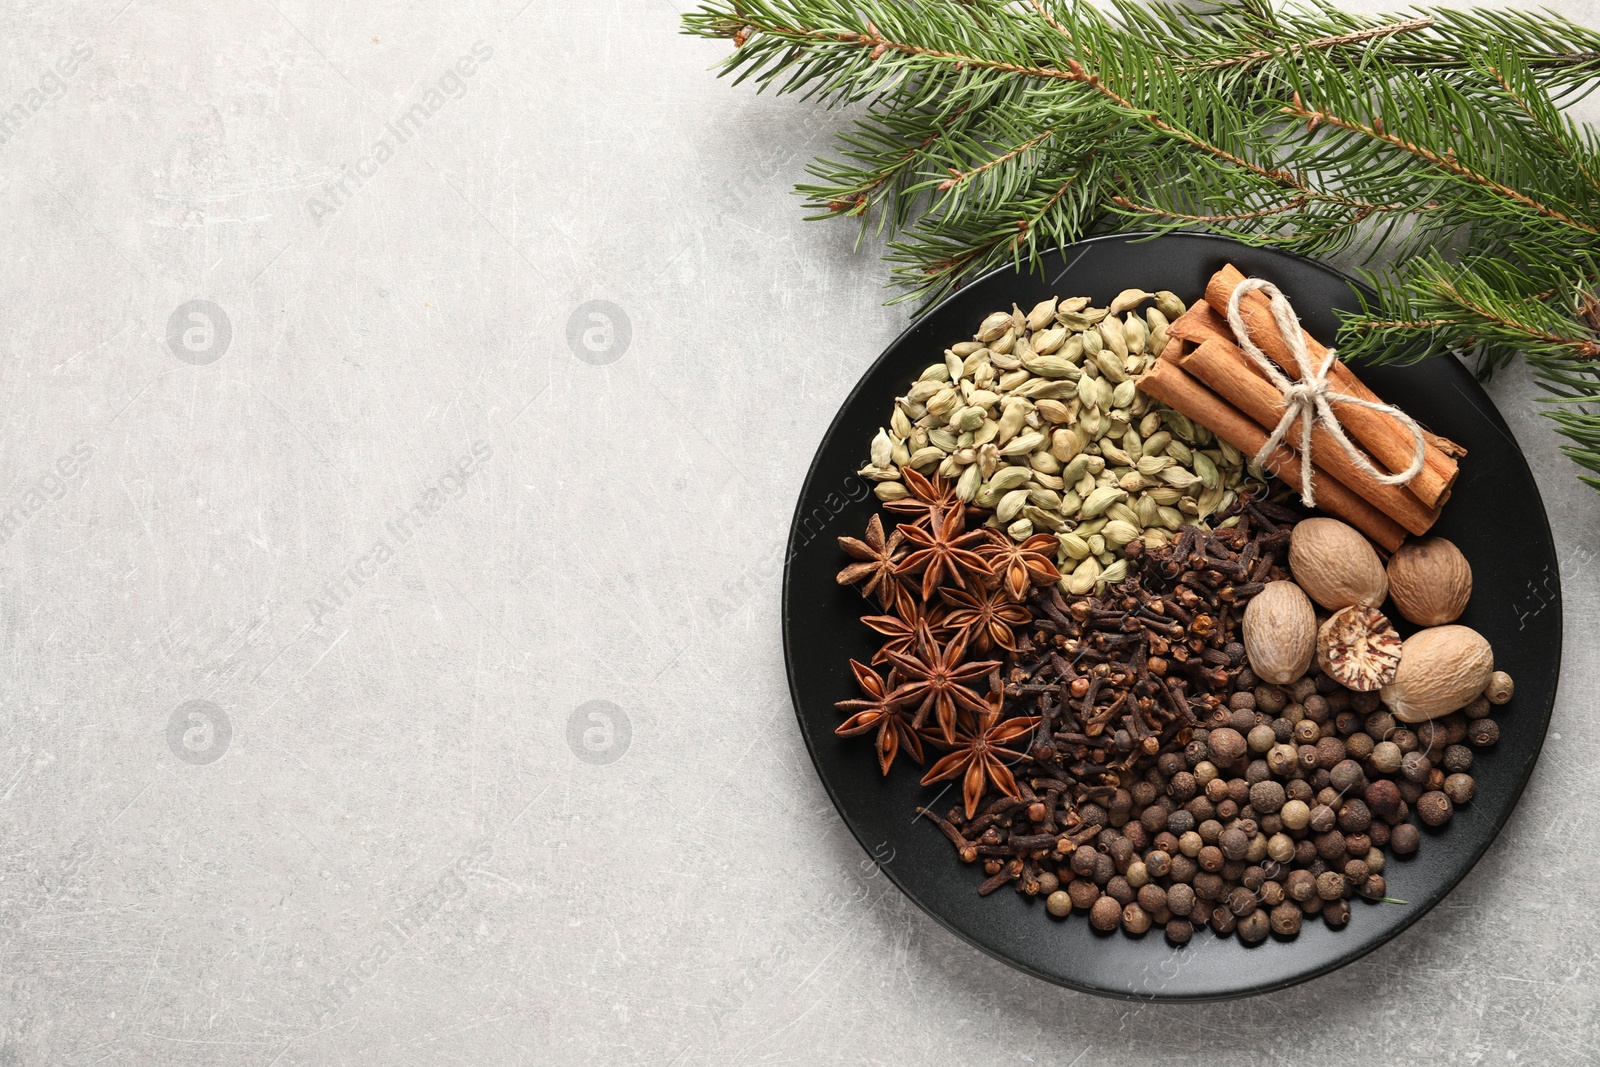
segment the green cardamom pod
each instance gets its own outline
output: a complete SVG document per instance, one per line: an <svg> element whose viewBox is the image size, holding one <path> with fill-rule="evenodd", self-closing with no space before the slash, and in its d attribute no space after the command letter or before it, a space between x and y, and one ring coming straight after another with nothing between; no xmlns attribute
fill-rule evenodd
<svg viewBox="0 0 1600 1067"><path fill-rule="evenodd" d="M1024 361L1024 366L1035 375L1051 379L1059 379L1078 376L1079 370L1074 364L1059 356L1042 355Z"/></svg>
<svg viewBox="0 0 1600 1067"><path fill-rule="evenodd" d="M1151 294L1141 289L1130 288L1122 291L1113 299L1109 307L1110 314L1118 315L1131 310L1151 297Z"/></svg>
<svg viewBox="0 0 1600 1067"><path fill-rule="evenodd" d="M1119 487L1099 487L1092 491L1084 501L1081 512L1084 517L1091 518L1098 516L1109 508L1111 504L1126 498L1126 492Z"/></svg>
<svg viewBox="0 0 1600 1067"><path fill-rule="evenodd" d="M1012 465L1003 467L992 476L988 483L1001 493L1021 487L1027 484L1032 476L1031 468Z"/></svg>
<svg viewBox="0 0 1600 1067"><path fill-rule="evenodd" d="M1005 312L995 312L984 319L974 340L987 344L998 339L1011 329L1013 325L1011 315Z"/></svg>
<svg viewBox="0 0 1600 1067"><path fill-rule="evenodd" d="M1069 333L1064 327L1053 327L1048 329L1044 329L1033 335L1031 342L1031 348L1037 355L1047 355L1057 352L1064 344Z"/></svg>
<svg viewBox="0 0 1600 1067"><path fill-rule="evenodd" d="M1053 321L1058 303L1057 298L1052 297L1035 305L1028 313L1026 317L1026 325L1029 329L1037 331L1043 329Z"/></svg>
<svg viewBox="0 0 1600 1067"><path fill-rule="evenodd" d="M1000 448L1001 455L1010 457L1029 454L1045 443L1046 439L1045 435L1036 431L1030 431L1020 435Z"/></svg>
<svg viewBox="0 0 1600 1067"><path fill-rule="evenodd" d="M956 492L959 498L966 502L972 502L983 482L980 469L975 465L969 465L962 472L956 484Z"/></svg>
<svg viewBox="0 0 1600 1067"><path fill-rule="evenodd" d="M1028 455L1028 463L1035 471L1055 475L1059 475L1062 465L1049 451L1037 450Z"/></svg>
<svg viewBox="0 0 1600 1067"><path fill-rule="evenodd" d="M1037 402L1036 409L1042 418L1051 423L1058 424L1070 423L1073 418L1072 410L1063 402L1051 399L1044 399Z"/></svg>
<svg viewBox="0 0 1600 1067"><path fill-rule="evenodd" d="M1127 453L1106 441L1101 441L1100 446L1100 454L1108 464L1124 467L1131 467L1133 462Z"/></svg>
<svg viewBox="0 0 1600 1067"><path fill-rule="evenodd" d="M1137 525L1137 515L1126 502L1120 501L1114 503L1106 510L1105 515L1109 520L1122 522L1132 525Z"/></svg>
<svg viewBox="0 0 1600 1067"><path fill-rule="evenodd" d="M1163 290L1154 294L1155 307L1170 321L1174 321L1187 312L1188 308L1176 294L1170 291Z"/></svg>
<svg viewBox="0 0 1600 1067"><path fill-rule="evenodd" d="M1102 372L1103 380L1115 385L1127 381L1127 375L1123 368L1122 357L1113 351L1103 350L1095 359L1096 364Z"/></svg>
<svg viewBox="0 0 1600 1067"><path fill-rule="evenodd" d="M996 508L995 513L1002 523L1009 523L1017 517L1028 500L1029 490L1025 489L1015 489L1004 494Z"/></svg>
<svg viewBox="0 0 1600 1067"><path fill-rule="evenodd" d="M1102 534L1108 547L1116 549L1122 547L1139 538L1143 527L1120 519L1111 520L1103 529Z"/></svg>
<svg viewBox="0 0 1600 1067"><path fill-rule="evenodd" d="M878 467L887 467L892 460L893 443L885 429L880 428L872 440L870 448L870 455L872 464Z"/></svg>
<svg viewBox="0 0 1600 1067"><path fill-rule="evenodd" d="M1149 337L1149 332L1144 320L1137 316L1129 315L1123 325L1124 338L1127 351L1131 355L1144 355Z"/></svg>
<svg viewBox="0 0 1600 1067"><path fill-rule="evenodd" d="M1114 316L1108 316L1098 325L1098 331L1104 343L1104 347L1115 353L1119 360L1125 357L1128 353L1125 334L1121 320Z"/></svg>
<svg viewBox="0 0 1600 1067"><path fill-rule="evenodd" d="M910 494L903 484L899 482L881 482L874 486L874 492L878 500L887 503L906 499Z"/></svg>

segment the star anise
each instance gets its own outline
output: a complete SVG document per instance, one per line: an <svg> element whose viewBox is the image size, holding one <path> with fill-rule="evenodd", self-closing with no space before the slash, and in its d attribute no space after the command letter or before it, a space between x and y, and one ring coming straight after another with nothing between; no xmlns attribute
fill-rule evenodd
<svg viewBox="0 0 1600 1067"><path fill-rule="evenodd" d="M876 728L878 732L875 741L881 772L886 776L902 744L918 763L924 762L922 740L904 714L905 703L916 698L905 694L905 686L896 686L897 674L892 670L887 682L876 671L852 659L850 665L858 684L870 699L860 699L837 702L836 707L854 714L836 729L836 734L848 737L859 736Z"/></svg>
<svg viewBox="0 0 1600 1067"><path fill-rule="evenodd" d="M925 622L936 635L946 629L946 613L941 604L923 604L915 597L908 594L904 597L899 609L893 615L863 616L862 621L869 627L889 639L872 660L874 666L887 662L887 654L892 651L910 655L914 653L919 629Z"/></svg>
<svg viewBox="0 0 1600 1067"><path fill-rule="evenodd" d="M1005 590L997 586L993 588L976 587L970 590L943 588L940 593L953 607L944 620L946 627L968 631L974 650L980 654L995 646L1011 653L1016 650L1014 627L1025 626L1033 620L1030 611L1021 605L1012 601Z"/></svg>
<svg viewBox="0 0 1600 1067"><path fill-rule="evenodd" d="M994 573L1000 577L1002 586L1014 600L1024 600L1031 585L1053 583L1062 578L1052 559L1060 543L1054 535L1046 533L1037 534L1019 543L1000 531L988 530L988 544L976 549L988 562Z"/></svg>
<svg viewBox="0 0 1600 1067"><path fill-rule="evenodd" d="M912 520L908 525L927 527L937 524L947 512L959 510L966 516L968 509L957 493L954 482L937 475L930 479L907 466L901 469L902 482L911 495L904 499L885 503L883 508L897 514L907 516Z"/></svg>
<svg viewBox="0 0 1600 1067"><path fill-rule="evenodd" d="M864 540L842 536L838 538L839 545L849 556L859 561L848 566L838 573L837 582L842 585L861 583L860 590L864 596L876 595L881 605L890 612L900 609L902 599L909 600L911 596L896 576L896 569L905 553L904 535L898 528L885 537L880 516L874 512L867 525Z"/></svg>
<svg viewBox="0 0 1600 1067"><path fill-rule="evenodd" d="M1001 720L999 708L986 702L980 711L974 729L961 735L954 750L938 760L921 780L923 785L963 777L963 795L967 817L974 817L989 782L1011 797L1018 797L1020 793L1014 777L1004 761L1022 759L1024 753L1004 746L1008 742L1030 733L1040 721L1040 717L1017 717Z"/></svg>
<svg viewBox="0 0 1600 1067"><path fill-rule="evenodd" d="M922 574L921 596L928 601L946 576L959 587L966 588L970 578L991 576L992 570L989 561L971 549L985 540L985 531L981 529L964 533L965 517L963 508L958 507L947 512L928 528L905 524L898 528L915 548L894 568L897 575Z"/></svg>
<svg viewBox="0 0 1600 1067"><path fill-rule="evenodd" d="M925 622L918 630L915 656L892 651L886 654L889 662L898 668L907 681L901 688L913 699L921 701L913 718L912 727L921 729L930 711L934 712L946 744L956 744L958 710L977 712L987 707L985 700L969 685L1000 665L999 661L962 662L969 642L966 632L959 632L942 648Z"/></svg>

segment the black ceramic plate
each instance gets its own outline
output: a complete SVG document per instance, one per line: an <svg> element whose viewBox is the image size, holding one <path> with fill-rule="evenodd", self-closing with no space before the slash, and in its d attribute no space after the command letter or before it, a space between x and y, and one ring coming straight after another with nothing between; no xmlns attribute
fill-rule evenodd
<svg viewBox="0 0 1600 1067"><path fill-rule="evenodd" d="M1081 912L1062 922L1046 917L1042 902L1005 889L980 899L981 869L959 864L947 839L912 810L940 795L940 787L923 788L905 755L887 778L881 778L867 738L841 739L832 732L842 719L833 702L855 697L848 659L869 660L876 645L858 620L864 604L856 590L837 586L833 577L846 562L835 536L858 536L878 503L854 472L867 460L868 443L912 378L995 309L1030 306L1051 295L1090 295L1100 306L1124 288L1169 289L1192 301L1225 261L1274 282L1288 295L1309 331L1330 343L1337 327L1334 309L1356 309L1358 296L1345 276L1311 261L1210 236L1174 235L1153 239L1110 237L1084 242L1047 257L1043 276L1004 268L974 283L922 317L874 363L835 418L809 470L791 532L784 590L785 647L790 684L801 729L821 779L848 827L894 883L937 920L978 948L1037 977L1096 994L1145 999L1194 1000L1230 998L1283 988L1347 964L1394 937L1441 900L1487 850L1518 800L1542 746L1557 687L1562 629L1556 556L1537 485L1505 423L1471 375L1454 360L1361 370L1364 382L1431 428L1467 446L1470 454L1435 532L1457 543L1475 568L1475 590L1463 623L1483 632L1517 685L1514 701L1497 712L1502 738L1493 749L1476 750L1477 795L1442 831L1424 831L1422 847L1411 858L1391 859L1385 871L1389 895L1408 904L1355 902L1351 922L1340 932L1311 921L1297 938L1249 947L1201 929L1187 948L1171 947L1158 928L1140 939L1093 933ZM1519 530L1514 554L1502 548L1508 520ZM939 798L941 808L959 800L958 787Z"/></svg>

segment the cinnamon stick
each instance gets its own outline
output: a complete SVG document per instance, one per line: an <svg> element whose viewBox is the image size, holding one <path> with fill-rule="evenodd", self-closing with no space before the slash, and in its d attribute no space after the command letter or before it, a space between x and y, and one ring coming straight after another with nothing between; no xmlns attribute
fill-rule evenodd
<svg viewBox="0 0 1600 1067"><path fill-rule="evenodd" d="M1393 473L1407 469L1412 461L1414 444L1410 433L1388 414L1352 405L1340 405L1339 414L1347 432ZM1298 378L1300 371L1271 314L1267 295L1252 291L1241 303L1241 314L1257 346L1292 377ZM1406 487L1429 509L1441 505L1459 472L1459 465L1445 447L1425 440L1424 467ZM1224 318L1232 293L1246 277L1229 263L1212 277L1206 289L1207 302ZM1336 390L1369 401L1379 400L1344 363L1335 361L1328 378ZM1326 356L1327 349L1302 329L1312 360L1319 361ZM1435 435L1428 435L1459 454L1461 446Z"/></svg>
<svg viewBox="0 0 1600 1067"><path fill-rule="evenodd" d="M1191 352L1176 352L1173 361L1269 433L1281 421L1286 405L1280 392L1257 372L1252 362L1231 342L1211 336ZM1358 495L1373 504L1413 534L1422 535L1436 522L1439 512L1427 508L1401 485L1382 484L1360 469L1330 433L1318 422L1311 433L1315 463ZM1316 493L1321 496L1323 478L1319 475L1314 478ZM1286 441L1285 450L1292 458L1296 455ZM1291 439L1298 441L1298 425Z"/></svg>
<svg viewBox="0 0 1600 1067"><path fill-rule="evenodd" d="M1168 338L1175 337L1198 344L1211 337L1226 339L1231 343L1235 340L1231 329L1224 316L1215 310L1205 299L1194 302L1186 313L1168 325Z"/></svg>
<svg viewBox="0 0 1600 1067"><path fill-rule="evenodd" d="M1140 389L1202 425L1246 455L1254 455L1267 440L1269 434L1182 369L1166 355L1182 349L1182 339L1172 337L1162 356L1137 381ZM1407 535L1404 528L1320 467L1315 472L1319 508L1352 524L1389 552L1397 549ZM1282 454L1270 457L1264 467L1297 490L1301 488L1300 465L1296 458Z"/></svg>

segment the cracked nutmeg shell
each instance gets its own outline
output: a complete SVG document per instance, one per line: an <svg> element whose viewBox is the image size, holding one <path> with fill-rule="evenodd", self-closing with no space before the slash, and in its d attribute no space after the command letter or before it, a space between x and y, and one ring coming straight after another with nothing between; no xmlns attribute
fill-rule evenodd
<svg viewBox="0 0 1600 1067"><path fill-rule="evenodd" d="M1322 671L1350 690L1364 692L1377 690L1393 681L1399 665L1402 640L1390 620L1375 608L1357 604L1343 608L1333 614L1319 629L1317 643L1317 660Z"/></svg>

